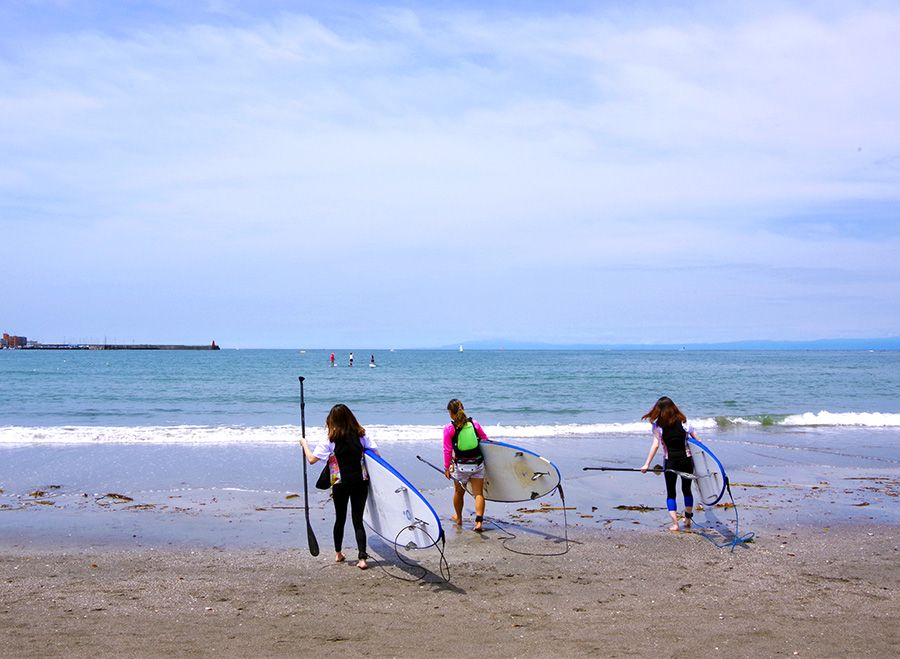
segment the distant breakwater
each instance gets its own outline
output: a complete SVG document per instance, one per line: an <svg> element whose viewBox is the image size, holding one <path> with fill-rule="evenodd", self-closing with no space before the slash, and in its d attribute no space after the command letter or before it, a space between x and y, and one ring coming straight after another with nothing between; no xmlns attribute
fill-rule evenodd
<svg viewBox="0 0 900 659"><path fill-rule="evenodd" d="M207 345L187 345L165 344L29 344L28 346L16 349L27 350L220 350L219 346L214 343Z"/></svg>

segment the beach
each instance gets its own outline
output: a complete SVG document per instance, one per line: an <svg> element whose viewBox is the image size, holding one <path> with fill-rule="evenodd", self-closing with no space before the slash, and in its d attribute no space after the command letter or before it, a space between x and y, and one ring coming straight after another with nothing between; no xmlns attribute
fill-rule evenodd
<svg viewBox="0 0 900 659"><path fill-rule="evenodd" d="M327 351L224 351L214 352L32 352L1 356L0 368L18 403L0 409L0 657L101 656L454 656L487 653L504 657L728 655L739 656L898 656L900 499L900 374L898 353L759 353L395 352L378 354L378 369L329 368ZM385 458L428 498L445 526L444 565L437 548L397 552L387 541L369 533L370 570L355 568L349 523L345 532L346 564L335 565L331 536L333 509L328 493L312 488L321 466L308 468L309 517L322 554L311 557L307 543L296 372L306 373L305 431L313 444L324 437L323 419L335 401L350 404ZM440 464L447 394L461 395L491 438L524 447L552 460L562 476L562 489L530 502L487 504L485 534L472 533L472 502L467 500L465 527L450 526L452 485L421 459ZM726 466L731 489L716 505L697 513L692 533L669 533L663 478L652 473L585 471L585 467L639 468L647 456L651 434L640 416L661 392L676 392L699 436Z"/></svg>
<svg viewBox="0 0 900 659"><path fill-rule="evenodd" d="M69 550L15 548L6 541L0 555L0 655L11 657L84 656L401 656L480 654L528 657L575 656L848 656L896 657L900 648L899 555L900 535L895 527L862 526L761 533L753 545L730 552L689 534L575 532L567 555L545 558L517 556L503 549L497 533L450 532L446 551L452 567L449 584L435 573L402 569L391 552L377 552L372 568L361 572L352 563L336 564L327 548L315 559L305 549L181 547L172 548L92 546ZM547 550L544 542L525 540L518 549ZM421 563L434 569L433 555Z"/></svg>
<svg viewBox="0 0 900 659"><path fill-rule="evenodd" d="M422 453L436 459L434 443L395 443L382 451L416 481L446 524L445 569L435 548L403 553L407 566L389 544L370 533L371 569L359 571L352 561L335 565L330 533L333 511L327 494L311 488L317 469L310 469L310 517L322 551L314 558L307 549L301 471L295 446L102 446L5 448L4 456L21 468L0 497L0 656L298 656L355 654L404 657L486 652L502 656L661 656L725 652L737 656L896 656L900 648L900 527L896 502L900 487L893 468L872 464L865 470L827 465L786 480L763 478L734 454L733 492L741 514L741 534L753 532L753 541L732 546L711 528L676 534L668 532L659 476L631 474L610 475L579 471L587 446L571 443L556 456L565 477L565 507L556 493L535 502L488 505L488 531L481 535L449 525L451 488L443 478L414 457ZM726 529L735 530L734 508L713 510ZM610 461L628 462L627 453L645 449L643 442L607 456ZM348 527L344 548L352 559L352 535ZM51 482L64 472L69 482Z"/></svg>

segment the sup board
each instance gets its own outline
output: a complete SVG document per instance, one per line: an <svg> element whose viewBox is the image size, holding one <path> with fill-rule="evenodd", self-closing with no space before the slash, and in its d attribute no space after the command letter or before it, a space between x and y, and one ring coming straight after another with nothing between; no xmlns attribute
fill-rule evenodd
<svg viewBox="0 0 900 659"><path fill-rule="evenodd" d="M486 500L501 502L516 502L532 500L548 494L559 486L561 478L558 468L546 458L524 448L496 441L481 441L480 446L484 457L485 475L483 492ZM470 485L466 484L467 490L471 493Z"/></svg>
<svg viewBox="0 0 900 659"><path fill-rule="evenodd" d="M363 518L365 522L373 531L387 542L410 549L422 549L437 543L444 533L438 515L421 493L392 466L387 461L370 450L365 450L365 464L369 476L370 488Z"/></svg>
<svg viewBox="0 0 900 659"><path fill-rule="evenodd" d="M691 451L694 468L695 479L693 482L700 500L705 506L712 506L719 502L726 491L726 473L723 465L711 450L701 442L689 437L688 441L691 446Z"/></svg>

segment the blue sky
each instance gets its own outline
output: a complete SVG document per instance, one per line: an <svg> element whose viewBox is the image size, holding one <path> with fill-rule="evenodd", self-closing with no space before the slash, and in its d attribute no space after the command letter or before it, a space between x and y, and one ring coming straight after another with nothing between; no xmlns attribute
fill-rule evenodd
<svg viewBox="0 0 900 659"><path fill-rule="evenodd" d="M11 0L0 9L0 329L47 341L208 342L234 347L421 347L492 338L560 343L657 343L900 335L900 7L895 3L495 3L207 2L84 2Z"/></svg>

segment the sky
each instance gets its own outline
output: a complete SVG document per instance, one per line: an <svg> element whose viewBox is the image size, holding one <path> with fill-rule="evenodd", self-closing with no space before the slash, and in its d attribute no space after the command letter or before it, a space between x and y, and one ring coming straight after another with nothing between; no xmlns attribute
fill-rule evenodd
<svg viewBox="0 0 900 659"><path fill-rule="evenodd" d="M562 343L672 343L900 336L900 5L894 2L400 2L238 2L7 0L0 7L0 328L39 341L201 343L215 340L224 347L427 347L492 339Z"/></svg>

